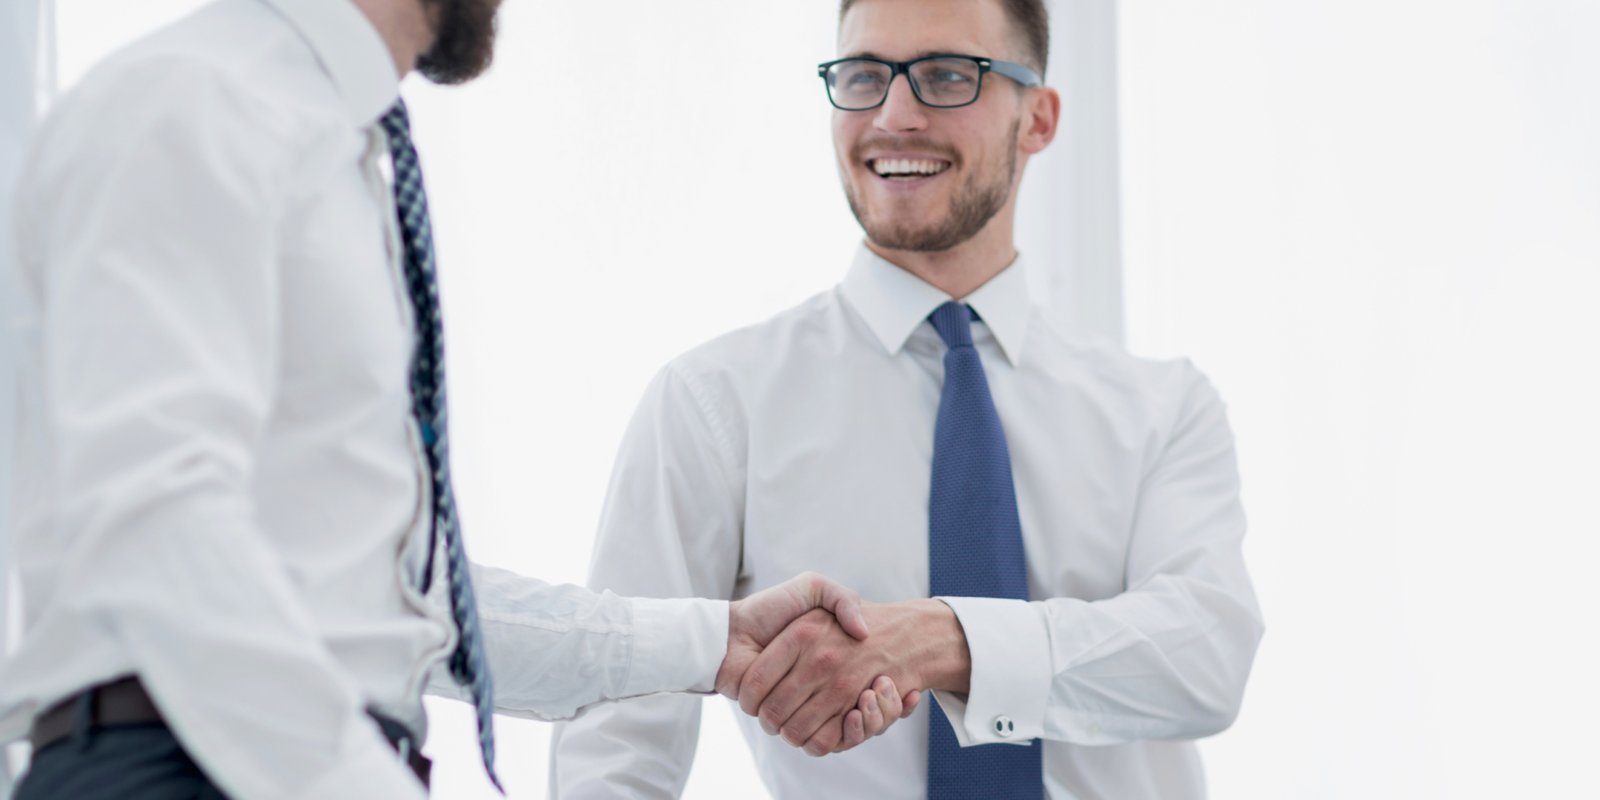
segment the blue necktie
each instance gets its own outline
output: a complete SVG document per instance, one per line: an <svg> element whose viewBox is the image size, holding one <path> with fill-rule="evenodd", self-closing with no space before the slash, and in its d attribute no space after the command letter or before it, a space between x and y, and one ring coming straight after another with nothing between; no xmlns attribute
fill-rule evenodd
<svg viewBox="0 0 1600 800"><path fill-rule="evenodd" d="M452 488L449 463L443 336L429 213L419 162L410 138L409 121L404 102L400 99L380 120L387 137L394 170L394 195L401 226L406 279L418 336L411 367L412 409L420 427L431 472L433 515L421 589L426 594L433 576L433 558L441 532L444 539L452 614L460 636L449 662L449 670L458 683L468 689L477 711L478 732L486 772L497 789L504 791L494 771L493 690Z"/></svg>
<svg viewBox="0 0 1600 800"><path fill-rule="evenodd" d="M936 424L929 508L930 591L933 596L978 596L1028 600L1026 562L1006 440L971 333L971 321L977 315L966 305L947 301L928 317L948 347L944 360L945 376ZM928 779L929 800L1015 799L1043 800L1042 748L1036 739L1027 745L991 744L961 748L944 713L934 703L930 707Z"/></svg>

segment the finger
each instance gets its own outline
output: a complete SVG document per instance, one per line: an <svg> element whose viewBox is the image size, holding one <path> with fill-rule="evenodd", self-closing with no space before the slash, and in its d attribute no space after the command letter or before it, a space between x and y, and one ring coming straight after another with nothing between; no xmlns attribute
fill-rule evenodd
<svg viewBox="0 0 1600 800"><path fill-rule="evenodd" d="M778 637L768 649L773 655L769 660L765 651L751 667L748 692L741 686L741 703L749 702L745 709L753 709L764 730L773 735L783 735L789 744L798 747L807 742L815 725L810 725L803 735L796 731L783 731L795 712L812 701L813 697L836 680L836 675L847 654L826 645L837 626L831 613L823 610L813 610ZM851 705L835 702L836 714L841 716ZM780 670L786 670L782 675L773 680ZM774 685L764 688L770 679Z"/></svg>
<svg viewBox="0 0 1600 800"><path fill-rule="evenodd" d="M901 715L901 719L911 716L920 702L922 692L918 691L912 691L906 693L903 699L903 709Z"/></svg>
<svg viewBox="0 0 1600 800"><path fill-rule="evenodd" d="M857 640L866 640L870 634L859 597L855 593L851 592L846 596L837 597L826 606L833 611L841 627L852 637ZM842 587L838 588L843 591Z"/></svg>
<svg viewBox="0 0 1600 800"><path fill-rule="evenodd" d="M873 690L868 690L863 693L862 699L858 703L857 708L862 711L864 733L869 737L875 736L883 732L895 717L888 716L880 694Z"/></svg>
<svg viewBox="0 0 1600 800"><path fill-rule="evenodd" d="M815 573L804 573L793 580L802 581L808 602L813 606L824 608L832 612L843 629L857 640L866 640L869 632L862 609L860 597L857 593L827 578Z"/></svg>
<svg viewBox="0 0 1600 800"><path fill-rule="evenodd" d="M859 706L845 715L843 723L843 737L838 746L826 752L839 753L856 747L872 736L868 729L870 724ZM820 747L821 741L814 739L807 743L808 753L814 744Z"/></svg>
<svg viewBox="0 0 1600 800"><path fill-rule="evenodd" d="M804 644L801 636L780 635L756 656L745 670L738 682L737 696L741 711L755 717L772 692L786 678L799 660Z"/></svg>
<svg viewBox="0 0 1600 800"><path fill-rule="evenodd" d="M808 756L820 757L840 749L845 735L844 728L847 718L853 713L859 713L853 707L850 711L826 721L802 747Z"/></svg>
<svg viewBox="0 0 1600 800"><path fill-rule="evenodd" d="M874 704L880 708L880 716L883 721L876 730L869 729L872 735L877 735L882 733L896 721L902 718L902 698L893 681L884 675L875 683Z"/></svg>
<svg viewBox="0 0 1600 800"><path fill-rule="evenodd" d="M763 729L770 734L782 736L791 746L802 747L815 732L815 725L810 726L802 732L800 728L789 725L798 709L803 708L815 698L815 687L808 681L801 668L795 668L769 694L761 704L756 714Z"/></svg>
<svg viewBox="0 0 1600 800"><path fill-rule="evenodd" d="M780 733L789 743L804 743L814 738L819 730L825 727L840 727L834 742L842 737L842 726L843 716L855 707L858 692L851 690L843 694L832 685L828 685L811 696L781 726ZM830 684L838 684L840 679L836 677L830 680Z"/></svg>
<svg viewBox="0 0 1600 800"><path fill-rule="evenodd" d="M863 691L854 708L847 712L844 718L844 736L840 743L832 752L843 752L852 748L880 733L885 724L881 706L876 699L876 694L872 689ZM852 729L852 718L856 715L860 716L861 724L859 739L853 735L857 732Z"/></svg>

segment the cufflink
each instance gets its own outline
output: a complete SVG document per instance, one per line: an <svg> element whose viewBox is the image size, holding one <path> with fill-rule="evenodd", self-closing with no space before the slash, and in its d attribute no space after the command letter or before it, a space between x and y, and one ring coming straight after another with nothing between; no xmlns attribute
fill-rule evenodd
<svg viewBox="0 0 1600 800"><path fill-rule="evenodd" d="M992 725L996 735L1002 738L1009 738L1014 734L1015 728L1013 720L1007 716L1002 715L995 718Z"/></svg>

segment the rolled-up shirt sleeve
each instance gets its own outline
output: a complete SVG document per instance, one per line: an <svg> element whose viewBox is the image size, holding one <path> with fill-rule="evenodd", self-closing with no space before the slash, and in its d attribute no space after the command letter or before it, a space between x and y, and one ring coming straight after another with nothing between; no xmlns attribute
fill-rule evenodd
<svg viewBox="0 0 1600 800"><path fill-rule="evenodd" d="M1220 732L1235 719L1264 625L1240 549L1245 529L1233 441L1222 403L1209 382L1185 363L1187 379L1174 421L1144 476L1129 542L1125 592L1096 602L1064 597L1029 602L986 598L941 598L958 614L973 659L969 695L935 693L963 745L1048 739L1090 745L1114 744L1146 739L1193 739Z"/></svg>
<svg viewBox="0 0 1600 800"><path fill-rule="evenodd" d="M258 525L250 489L257 451L275 396L279 331L274 242L286 166L284 146L242 88L211 67L171 58L146 62L103 89L128 93L114 104L126 113L91 146L51 149L46 129L33 188L22 197L37 227L25 232L41 269L47 437L55 444L63 589L54 601L98 621L123 643L138 674L185 748L228 795L241 798L422 798L423 792L366 715L359 691L322 642L284 561Z"/></svg>

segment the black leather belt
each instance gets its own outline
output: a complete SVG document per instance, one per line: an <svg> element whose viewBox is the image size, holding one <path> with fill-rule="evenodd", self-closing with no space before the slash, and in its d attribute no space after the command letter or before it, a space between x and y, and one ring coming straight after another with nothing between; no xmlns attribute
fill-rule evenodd
<svg viewBox="0 0 1600 800"><path fill-rule="evenodd" d="M105 727L157 723L162 722L162 716L136 677L129 677L92 688L60 702L45 711L35 719L30 735L33 751L37 753L52 745L70 737L78 725L78 709L86 693L89 697L88 719L83 721L93 727Z"/></svg>
<svg viewBox="0 0 1600 800"><path fill-rule="evenodd" d="M165 724L161 714L137 677L128 677L91 688L54 705L37 717L30 732L30 739L35 753L69 738L81 724L94 728L148 724ZM382 715L369 711L390 743L426 788L430 783L431 761L423 756L414 735L403 725ZM79 720L80 704L84 703L88 696L87 719Z"/></svg>

